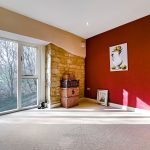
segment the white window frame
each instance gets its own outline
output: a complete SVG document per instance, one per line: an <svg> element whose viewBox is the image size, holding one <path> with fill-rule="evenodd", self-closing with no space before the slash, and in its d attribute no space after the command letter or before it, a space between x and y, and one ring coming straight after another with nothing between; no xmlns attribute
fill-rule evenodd
<svg viewBox="0 0 150 150"><path fill-rule="evenodd" d="M28 109L36 107L39 105L43 98L45 98L45 93L42 93L40 92L42 88L45 88L45 79L44 77L44 82L41 82L41 73L45 73L45 70L41 71L41 53L44 52L45 52L44 46L27 42L18 41L18 40L9 39L4 37L0 37L0 39L4 40L11 41L18 43L17 58L17 78L18 76L17 83L17 108L12 110L9 110L1 112L0 111L0 115L18 111L26 109ZM30 79L36 78L37 80L37 105L25 107L21 107L21 82L23 78ZM35 47L37 49L36 62L36 75L32 76L23 76L22 73L23 67L22 60L23 50L23 46L28 46ZM44 58L44 63L45 61L45 56ZM42 91L45 92L45 90ZM45 66L44 67L45 69ZM45 75L44 76L45 78Z"/></svg>

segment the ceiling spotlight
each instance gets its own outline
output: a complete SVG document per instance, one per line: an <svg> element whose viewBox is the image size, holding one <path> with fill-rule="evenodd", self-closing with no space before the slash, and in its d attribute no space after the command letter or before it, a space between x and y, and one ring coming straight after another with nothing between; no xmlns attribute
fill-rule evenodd
<svg viewBox="0 0 150 150"><path fill-rule="evenodd" d="M90 23L86 22L86 26L89 26L89 24Z"/></svg>

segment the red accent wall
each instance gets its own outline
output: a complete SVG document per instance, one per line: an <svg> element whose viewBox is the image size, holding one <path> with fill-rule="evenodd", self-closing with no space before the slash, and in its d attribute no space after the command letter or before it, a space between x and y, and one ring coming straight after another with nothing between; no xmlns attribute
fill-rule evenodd
<svg viewBox="0 0 150 150"><path fill-rule="evenodd" d="M96 98L96 93L97 89L109 89L109 102L115 103L123 105L124 104L133 107L146 109L150 109L150 15L140 19L124 25L98 35L91 38L87 39L86 44L87 51L85 63L85 97ZM128 71L110 72L109 55L109 47L123 43L127 43L128 51ZM87 90L88 87L91 90Z"/></svg>

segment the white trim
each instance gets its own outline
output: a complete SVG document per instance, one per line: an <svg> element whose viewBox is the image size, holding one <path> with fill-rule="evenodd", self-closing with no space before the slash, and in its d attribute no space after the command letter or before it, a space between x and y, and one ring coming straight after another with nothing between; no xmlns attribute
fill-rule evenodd
<svg viewBox="0 0 150 150"><path fill-rule="evenodd" d="M21 78L24 79L38 79L38 75L29 75L31 76L22 75Z"/></svg>
<svg viewBox="0 0 150 150"><path fill-rule="evenodd" d="M49 108L54 108L62 106L61 105L61 103L56 103L58 104L54 104L47 107Z"/></svg>
<svg viewBox="0 0 150 150"><path fill-rule="evenodd" d="M117 104L113 103L109 103L109 106L117 108L122 109L122 105Z"/></svg>
<svg viewBox="0 0 150 150"><path fill-rule="evenodd" d="M39 72L40 70L39 74L40 82L40 88L39 86L40 92L39 103L44 102L45 102L46 98L45 100L45 48L46 47L42 46L38 49L40 49L40 68Z"/></svg>
<svg viewBox="0 0 150 150"><path fill-rule="evenodd" d="M117 108L124 110L127 110L140 113L150 113L150 111L148 110L141 109L128 106L117 104L113 103L109 103L109 106Z"/></svg>
<svg viewBox="0 0 150 150"><path fill-rule="evenodd" d="M38 45L46 45L50 43L51 42L45 41L31 37L26 36L17 34L15 33L8 32L6 31L0 30L0 37L4 38L8 38L9 39L23 42L32 43Z"/></svg>
<svg viewBox="0 0 150 150"><path fill-rule="evenodd" d="M41 84L41 80L40 76L41 78L40 72L41 74L40 68L41 70L41 58L40 53L41 55L41 51L40 47L37 47L36 51L37 49L36 58L36 73L35 78L37 74L38 79L37 77L37 105L41 104L40 103L41 94L40 89Z"/></svg>
<svg viewBox="0 0 150 150"><path fill-rule="evenodd" d="M6 111L0 112L0 116L3 115L4 115L16 112L27 110L35 108L37 108L37 106L28 106L30 107L25 107L21 109L14 109Z"/></svg>
<svg viewBox="0 0 150 150"><path fill-rule="evenodd" d="M17 78L18 76L17 83L17 109L20 110L21 108L21 89L22 77L21 79L22 73L22 62L21 58L22 54L22 47L21 43L18 43L18 53L17 60L18 58L17 63Z"/></svg>
<svg viewBox="0 0 150 150"><path fill-rule="evenodd" d="M139 113L143 113L146 114L144 113L149 114L150 112L149 110L147 110L141 109L128 106L118 104L114 103L111 103L110 101L109 106L120 109L125 110L126 110ZM87 97L83 98L80 98L80 102L84 101L84 100L92 102L97 103L96 99L86 98Z"/></svg>
<svg viewBox="0 0 150 150"><path fill-rule="evenodd" d="M51 54L49 53L48 52L45 56L45 60L47 61L46 65L44 61L45 66L44 70L45 68L47 69L43 71L45 72L45 100L47 101L48 107L49 108L51 108L51 87L50 89L51 81Z"/></svg>
<svg viewBox="0 0 150 150"><path fill-rule="evenodd" d="M22 70L21 80L24 79L37 79L37 100L36 105L39 105L40 103L40 96L41 98L40 94L41 96L40 91L40 82L41 84L40 79L40 68L41 64L40 66L41 60L40 53L41 49L40 51L40 46L33 44L22 42L18 42L18 45L21 45L20 48L22 59L23 57L24 48L23 50L24 45L26 47L32 47L36 48L36 63L35 70L36 70L34 75L30 75L28 76L24 75L23 68L24 70L23 65L24 58L22 61L21 71ZM20 89L22 89L21 86ZM30 107L29 105L28 107Z"/></svg>

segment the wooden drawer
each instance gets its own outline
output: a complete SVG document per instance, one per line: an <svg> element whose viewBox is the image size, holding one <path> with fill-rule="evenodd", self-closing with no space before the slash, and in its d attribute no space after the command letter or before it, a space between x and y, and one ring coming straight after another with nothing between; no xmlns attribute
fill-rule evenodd
<svg viewBox="0 0 150 150"><path fill-rule="evenodd" d="M64 97L61 98L61 102L63 107L68 108L78 105L79 101L79 96L76 96L72 97L68 97L70 98Z"/></svg>
<svg viewBox="0 0 150 150"><path fill-rule="evenodd" d="M75 88L61 88L60 95L61 93L61 97L69 97L78 96L79 94L79 87Z"/></svg>
<svg viewBox="0 0 150 150"><path fill-rule="evenodd" d="M73 88L78 87L79 87L79 80L61 80L61 88L68 88L75 87Z"/></svg>

